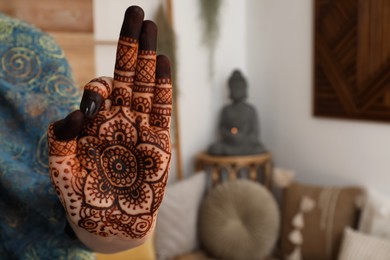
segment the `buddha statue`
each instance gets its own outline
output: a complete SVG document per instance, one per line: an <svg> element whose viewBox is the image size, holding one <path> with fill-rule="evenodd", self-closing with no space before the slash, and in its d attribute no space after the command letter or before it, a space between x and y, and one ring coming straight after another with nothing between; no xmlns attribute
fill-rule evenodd
<svg viewBox="0 0 390 260"><path fill-rule="evenodd" d="M208 150L208 154L215 155L227 156L238 155L248 155L259 154L265 152L265 149L259 140L259 130L257 113L253 106L249 104L245 101L247 96L247 82L239 70L235 70L232 74L228 81L231 103L223 108L220 116L219 127L219 140L211 145Z"/></svg>

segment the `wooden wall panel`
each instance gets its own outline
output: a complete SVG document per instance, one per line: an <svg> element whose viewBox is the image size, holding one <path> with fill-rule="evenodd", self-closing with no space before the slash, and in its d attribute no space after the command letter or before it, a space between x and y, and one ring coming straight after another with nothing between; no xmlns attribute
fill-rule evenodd
<svg viewBox="0 0 390 260"><path fill-rule="evenodd" d="M52 32L50 33L61 46L64 50L65 54L72 69L77 84L81 88L93 78L95 77L95 55L94 48L95 44L93 34L91 33L79 33L57 32Z"/></svg>
<svg viewBox="0 0 390 260"><path fill-rule="evenodd" d="M319 116L326 116L358 119L379 120L390 121L390 0L315 0L315 59L314 100L314 115Z"/></svg>
<svg viewBox="0 0 390 260"><path fill-rule="evenodd" d="M29 22L46 31L77 32L86 32L93 33L93 0L0 0L0 10L12 16Z"/></svg>
<svg viewBox="0 0 390 260"><path fill-rule="evenodd" d="M30 23L52 35L63 49L72 69L77 85L82 86L95 76L95 63L93 25L93 0L0 0L0 11L12 16Z"/></svg>

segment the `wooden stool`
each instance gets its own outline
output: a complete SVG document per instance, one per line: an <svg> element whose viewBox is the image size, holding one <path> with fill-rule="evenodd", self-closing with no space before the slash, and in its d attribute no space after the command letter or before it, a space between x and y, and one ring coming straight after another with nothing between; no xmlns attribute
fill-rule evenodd
<svg viewBox="0 0 390 260"><path fill-rule="evenodd" d="M227 171L229 181L230 180L234 180L238 178L238 173L243 169L247 169L249 174L249 179L256 181L258 177L259 170L261 169L263 174L263 183L269 190L271 187L272 161L272 157L270 153L264 153L256 155L240 156L218 156L210 155L204 152L197 155L196 160L196 171L205 170L211 168L211 175L213 187L222 180L221 175L223 170Z"/></svg>

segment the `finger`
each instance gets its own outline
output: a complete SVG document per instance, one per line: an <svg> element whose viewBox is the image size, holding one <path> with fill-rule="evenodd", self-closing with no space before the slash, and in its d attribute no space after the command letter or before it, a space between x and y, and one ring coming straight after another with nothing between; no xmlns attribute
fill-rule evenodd
<svg viewBox="0 0 390 260"><path fill-rule="evenodd" d="M48 132L49 164L50 177L57 193L62 203L70 217L76 217L79 212L82 200L80 196L81 191L75 183L82 183L75 179L86 176L86 171L81 166L77 157L77 137L80 132L83 125L84 117L83 113L79 110L77 110L68 115L65 119L56 122L50 125Z"/></svg>
<svg viewBox="0 0 390 260"><path fill-rule="evenodd" d="M151 21L144 21L140 37L139 46L139 50L136 68L135 80L135 84L133 88L132 101L132 109L137 113L147 114L147 118L152 110L152 104L155 85L156 59L157 35L157 27L155 23Z"/></svg>
<svg viewBox="0 0 390 260"><path fill-rule="evenodd" d="M96 115L102 107L102 105L107 98L111 95L113 87L113 79L108 77L102 77L91 80L84 88L84 92L80 105L80 109L88 119L95 117Z"/></svg>
<svg viewBox="0 0 390 260"><path fill-rule="evenodd" d="M170 63L168 58L163 55L157 56L156 69L156 84L153 101L152 110L150 117L150 125L156 127L164 129L169 129L170 125L171 114L172 108L172 93L171 70Z"/></svg>
<svg viewBox="0 0 390 260"><path fill-rule="evenodd" d="M112 99L113 105L130 106L131 102L132 88L134 84L134 79L138 50L138 40L140 35L144 14L143 10L137 6L131 6L126 11L119 38L117 49L114 76L114 89L112 95Z"/></svg>
<svg viewBox="0 0 390 260"><path fill-rule="evenodd" d="M80 110L76 110L68 115L67 117L52 124L53 136L53 138L57 139L59 141L68 141L73 139L77 137L81 131L83 126L84 119L84 115L83 114Z"/></svg>

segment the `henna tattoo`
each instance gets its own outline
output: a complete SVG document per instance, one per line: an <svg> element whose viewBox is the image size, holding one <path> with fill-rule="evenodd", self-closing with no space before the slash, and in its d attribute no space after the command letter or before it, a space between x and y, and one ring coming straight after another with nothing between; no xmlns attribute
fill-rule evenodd
<svg viewBox="0 0 390 260"><path fill-rule="evenodd" d="M112 82L109 78L105 77L99 77L101 78L96 78L90 81L84 88L84 90L91 90L99 94L105 99L111 94L113 88L112 83Z"/></svg>
<svg viewBox="0 0 390 260"><path fill-rule="evenodd" d="M132 103L133 110L140 112L146 113L150 113L152 108L151 107L151 98L139 97L138 97L133 100L133 105ZM135 93L134 94L135 96Z"/></svg>
<svg viewBox="0 0 390 260"><path fill-rule="evenodd" d="M81 133L76 139L68 141L57 141L51 125L48 132L50 173L52 181L68 215L73 224L99 236L108 237L112 236L127 239L142 238L149 234L155 224L158 209L161 204L167 182L171 156L170 137L170 119L172 107L172 92L169 59L156 57L155 44L148 40L156 37L155 26L149 21L144 23L140 51L138 44L137 28L122 28L118 46L113 80L109 78L100 78L90 81L85 88L102 96L106 100L95 117L85 119Z"/></svg>
<svg viewBox="0 0 390 260"><path fill-rule="evenodd" d="M136 68L136 74L135 81L139 83L143 83L146 85L154 85L155 83L155 78L156 56L156 51L148 50L140 50L138 56L138 60Z"/></svg>
<svg viewBox="0 0 390 260"><path fill-rule="evenodd" d="M161 128L169 128L172 106L172 95L171 80L163 78L164 79L158 79L157 81L152 110L150 121L152 126L155 126Z"/></svg>
<svg viewBox="0 0 390 260"><path fill-rule="evenodd" d="M76 157L72 154L75 150L75 140L70 148L53 139L53 134L49 132L52 159L50 165L53 182L58 188L57 190L68 213L79 226L95 234L105 236L119 236L125 238L139 238L146 235L154 223L157 210L161 202L166 182L170 159L169 132L162 130L156 132L142 125L142 118L138 117L128 107L117 107L110 111L101 111L96 119L88 122L78 140L77 157L80 163L76 165ZM70 163L63 165L61 163L70 159ZM60 181L64 183L63 187L59 186Z"/></svg>
<svg viewBox="0 0 390 260"><path fill-rule="evenodd" d="M117 53L114 73L115 87L113 90L111 99L114 105L125 106L130 106L131 104L132 90L134 83L135 68L137 63L138 47L138 41L130 37L121 36L118 42Z"/></svg>
<svg viewBox="0 0 390 260"><path fill-rule="evenodd" d="M112 96L112 100L115 105L122 106L128 106L128 108L131 104L132 89L132 85L128 84L129 85L122 85L124 86L118 85L116 86L113 91Z"/></svg>
<svg viewBox="0 0 390 260"><path fill-rule="evenodd" d="M138 57L138 62L136 68L135 85L133 88L133 97L132 106L133 110L141 113L145 113L149 114L152 109L152 105L153 97L155 89L155 81L156 59L156 52L151 50L140 50Z"/></svg>
<svg viewBox="0 0 390 260"><path fill-rule="evenodd" d="M114 79L118 81L125 82L133 82L133 77L135 73L135 67L137 63L138 44L137 40L130 37L121 36L118 42L116 62L115 66Z"/></svg>
<svg viewBox="0 0 390 260"><path fill-rule="evenodd" d="M77 148L77 142L74 140L67 142L62 141L58 141L54 136L54 127L52 124L49 128L48 133L48 140L49 156L67 156L71 154L74 154Z"/></svg>

